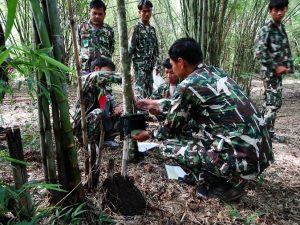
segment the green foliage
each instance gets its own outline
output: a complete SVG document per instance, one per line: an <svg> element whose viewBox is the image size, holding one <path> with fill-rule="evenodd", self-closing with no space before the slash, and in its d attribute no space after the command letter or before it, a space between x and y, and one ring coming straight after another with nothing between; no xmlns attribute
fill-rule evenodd
<svg viewBox="0 0 300 225"><path fill-rule="evenodd" d="M7 149L5 150L1 150L0 153L0 162L3 161L15 163L17 164L26 166L27 164L26 162L22 161L9 157L9 155L7 151Z"/></svg>
<svg viewBox="0 0 300 225"><path fill-rule="evenodd" d="M50 221L52 225L56 225L59 220L61 223L62 224L68 224L73 225L77 224L85 219L83 214L88 211L84 209L85 205L85 203L82 204L73 206L69 206L64 208L58 208L55 210L55 214L53 216Z"/></svg>
<svg viewBox="0 0 300 225"><path fill-rule="evenodd" d="M8 11L6 24L5 35L6 40L10 34L14 23L16 12L17 4L18 0L9 0L8 2L7 0L7 5Z"/></svg>
<svg viewBox="0 0 300 225"><path fill-rule="evenodd" d="M265 176L266 175L263 174L259 175L257 179L259 184L262 185L265 181Z"/></svg>
<svg viewBox="0 0 300 225"><path fill-rule="evenodd" d="M91 224L105 225L110 224L115 224L115 221L110 218L105 214L104 214L101 210L98 216L93 211L89 210L86 204L87 203L82 203L82 204L70 206L62 208L56 208L55 211L54 215L51 217L50 222L51 225L60 224L76 225L80 223L85 221Z"/></svg>
<svg viewBox="0 0 300 225"><path fill-rule="evenodd" d="M8 48L6 50L2 52L0 51L1 52L0 55L0 65L8 58L10 50L12 49ZM1 48L0 50L2 50Z"/></svg>
<svg viewBox="0 0 300 225"><path fill-rule="evenodd" d="M256 211L250 214L246 217L243 216L238 209L233 206L229 205L226 207L228 208L227 212L228 216L229 216L234 219L242 222L242 224L249 225L256 225L259 218L260 217L264 215L266 215L266 213L258 211L256 213Z"/></svg>
<svg viewBox="0 0 300 225"><path fill-rule="evenodd" d="M1 181L0 186L0 214L3 215L9 212L13 214L15 218L12 218L8 224L21 224L28 225L35 224L45 218L49 217L52 211L52 208L40 209L34 205L33 210L27 215L20 214L20 208L22 207L19 202L20 198L26 193L31 192L33 196L36 192L35 189L43 189L59 191L66 192L60 188L62 186L55 184L41 184L27 183L23 185L23 187L17 190L13 187ZM80 213L80 208L76 208L78 209L73 211L72 217L77 218ZM25 220L21 219L25 217L29 219Z"/></svg>
<svg viewBox="0 0 300 225"><path fill-rule="evenodd" d="M97 222L98 225L102 225L106 224L105 225L109 224L113 224L117 223L105 214L102 212L100 212Z"/></svg>
<svg viewBox="0 0 300 225"><path fill-rule="evenodd" d="M24 149L35 150L35 151L39 150L40 144L39 135L36 128L35 130L33 126L31 123L26 123L25 126L22 127L22 140L24 148Z"/></svg>
<svg viewBox="0 0 300 225"><path fill-rule="evenodd" d="M300 55L294 58L294 65L296 70L300 70Z"/></svg>

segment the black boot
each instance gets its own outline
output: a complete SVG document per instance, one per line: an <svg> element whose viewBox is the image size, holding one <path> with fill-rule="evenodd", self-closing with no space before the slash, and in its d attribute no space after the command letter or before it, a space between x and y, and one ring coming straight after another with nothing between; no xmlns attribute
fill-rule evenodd
<svg viewBox="0 0 300 225"><path fill-rule="evenodd" d="M210 197L213 197L221 199L222 201L229 202L238 201L245 193L245 188L248 182L246 181L242 181L240 184L236 185L231 184L228 182L221 181L219 182L210 184L208 192Z"/></svg>

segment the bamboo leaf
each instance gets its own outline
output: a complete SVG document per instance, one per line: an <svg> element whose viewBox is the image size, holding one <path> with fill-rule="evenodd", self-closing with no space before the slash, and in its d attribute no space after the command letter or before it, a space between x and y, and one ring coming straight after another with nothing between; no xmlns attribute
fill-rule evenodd
<svg viewBox="0 0 300 225"><path fill-rule="evenodd" d="M7 49L3 52L0 54L0 65L5 61L9 54L10 50L10 48Z"/></svg>
<svg viewBox="0 0 300 225"><path fill-rule="evenodd" d="M40 57L50 64L55 66L67 72L72 72L72 69L63 64L56 60L44 54L39 54Z"/></svg>
<svg viewBox="0 0 300 225"><path fill-rule="evenodd" d="M37 53L40 54L48 54L52 51L52 47L50 48L45 48L36 50Z"/></svg>
<svg viewBox="0 0 300 225"><path fill-rule="evenodd" d="M7 39L8 38L10 34L14 23L16 12L17 4L18 0L11 0L7 1L7 6L8 8L7 13L8 11L7 17L5 33L5 39Z"/></svg>
<svg viewBox="0 0 300 225"><path fill-rule="evenodd" d="M0 159L4 159L3 160L18 164L20 164L25 166L28 164L26 162L22 161L9 157L4 156L0 156Z"/></svg>
<svg viewBox="0 0 300 225"><path fill-rule="evenodd" d="M49 102L51 102L51 99L49 91L44 87L44 85L39 82L37 82L37 84L41 90L43 94L44 94L48 101Z"/></svg>
<svg viewBox="0 0 300 225"><path fill-rule="evenodd" d="M67 192L67 191L61 188L59 188L63 185L55 184L41 184L43 183L36 184L32 183L28 183L24 185L24 186L25 189L30 188L45 188L49 190L53 190L63 192Z"/></svg>

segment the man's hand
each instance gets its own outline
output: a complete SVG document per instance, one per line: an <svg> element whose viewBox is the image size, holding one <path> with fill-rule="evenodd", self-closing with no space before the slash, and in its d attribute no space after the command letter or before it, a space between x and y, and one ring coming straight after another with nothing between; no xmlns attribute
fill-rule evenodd
<svg viewBox="0 0 300 225"><path fill-rule="evenodd" d="M287 68L283 66L278 66L275 68L275 72L276 76L281 76L281 75L289 73L290 70Z"/></svg>
<svg viewBox="0 0 300 225"><path fill-rule="evenodd" d="M147 140L151 138L151 136L149 132L150 131L142 130L141 132L137 133L137 134L132 136L132 139L136 141L142 142Z"/></svg>
<svg viewBox="0 0 300 225"><path fill-rule="evenodd" d="M151 100L149 99L141 99L139 100L138 100L134 103L136 103L136 107L143 110L147 110L148 111L151 107Z"/></svg>
<svg viewBox="0 0 300 225"><path fill-rule="evenodd" d="M156 101L158 100L146 99L141 99L136 102L136 107L143 110L148 111L152 114L155 115L160 115L161 113L158 102Z"/></svg>
<svg viewBox="0 0 300 225"><path fill-rule="evenodd" d="M123 113L123 109L122 105L117 105L114 110L114 114L118 116L121 116Z"/></svg>

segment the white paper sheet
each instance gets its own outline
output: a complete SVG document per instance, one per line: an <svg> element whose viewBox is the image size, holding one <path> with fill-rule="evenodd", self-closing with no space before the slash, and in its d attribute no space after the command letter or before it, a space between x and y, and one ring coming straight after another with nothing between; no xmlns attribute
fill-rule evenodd
<svg viewBox="0 0 300 225"><path fill-rule="evenodd" d="M186 172L179 166L175 166L165 165L166 171L167 171L168 179L178 179L179 177L183 178L186 174Z"/></svg>
<svg viewBox="0 0 300 225"><path fill-rule="evenodd" d="M139 152L145 152L159 146L159 144L151 142L142 142L138 143L138 146Z"/></svg>

